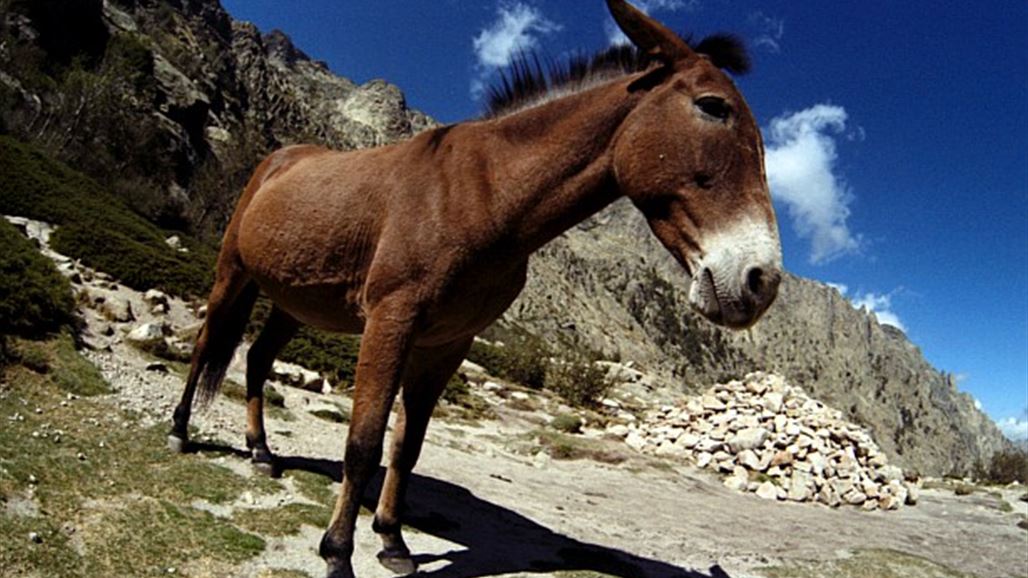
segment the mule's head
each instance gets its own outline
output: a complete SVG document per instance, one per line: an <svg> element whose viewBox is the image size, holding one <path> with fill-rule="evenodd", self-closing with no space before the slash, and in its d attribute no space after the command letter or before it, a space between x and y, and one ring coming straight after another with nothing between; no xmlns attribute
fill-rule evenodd
<svg viewBox="0 0 1028 578"><path fill-rule="evenodd" d="M740 329L754 324L776 298L782 270L779 235L765 175L762 141L757 123L739 91L713 58L694 52L680 37L622 0L607 0L615 21L636 46L652 55L660 64L637 77L629 89L642 92L637 106L626 118L613 142L613 165L618 186L644 214L657 237L689 273L692 279L689 295L690 303L712 322Z"/></svg>

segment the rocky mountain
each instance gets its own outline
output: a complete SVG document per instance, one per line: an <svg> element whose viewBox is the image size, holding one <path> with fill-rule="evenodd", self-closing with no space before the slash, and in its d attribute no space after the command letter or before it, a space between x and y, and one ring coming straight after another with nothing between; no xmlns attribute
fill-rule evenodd
<svg viewBox="0 0 1028 578"><path fill-rule="evenodd" d="M216 237L241 186L260 157L272 148L294 142L317 142L344 149L387 144L436 124L425 114L408 108L400 88L378 79L360 85L332 73L326 65L308 57L278 30L263 35L253 24L234 21L216 0L0 0L0 130L33 142L103 182L157 222ZM832 288L810 280L788 276L770 313L753 329L740 333L718 329L688 310L684 277L630 204L618 203L545 247L533 261L529 285L497 329L528 331L551 343L577 347L634 364L659 377L661 386L695 391L754 370L775 371L843 412L845 419L867 426L894 463L935 475L969 470L1009 443L967 395L959 393L952 378L932 368L903 334L855 308Z"/></svg>
<svg viewBox="0 0 1028 578"><path fill-rule="evenodd" d="M715 327L690 310L687 301L687 278L678 266L650 232L642 216L627 202L619 202L544 248L532 264L527 288L506 314L503 322L556 341L580 346L609 358L631 361L644 370L661 375L666 385L695 393L715 382L738 378L755 369L776 372L843 412L846 419L870 427L875 439L895 463L936 475L967 471L1009 444L993 422L978 409L969 395L958 391L953 377L933 368L899 329L879 324L872 313L857 309L836 290L817 281L786 275L776 302L758 324L743 333Z"/></svg>

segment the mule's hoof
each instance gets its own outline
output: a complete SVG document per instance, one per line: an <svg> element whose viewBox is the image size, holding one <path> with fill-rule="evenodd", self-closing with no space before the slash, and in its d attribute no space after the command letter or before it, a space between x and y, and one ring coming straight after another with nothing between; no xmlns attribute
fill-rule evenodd
<svg viewBox="0 0 1028 578"><path fill-rule="evenodd" d="M383 550L377 554L378 560L382 566L399 575L405 576L413 574L417 571L417 566L408 552L398 552Z"/></svg>
<svg viewBox="0 0 1028 578"><path fill-rule="evenodd" d="M349 562L335 564L329 563L326 575L326 578L355 578L355 575Z"/></svg>
<svg viewBox="0 0 1028 578"><path fill-rule="evenodd" d="M278 477L276 469L273 460L259 460L253 459L251 462L253 468L259 473L273 478Z"/></svg>
<svg viewBox="0 0 1028 578"><path fill-rule="evenodd" d="M167 448L174 453L182 454L186 452L188 445L188 440L185 439L174 434L169 434L167 437Z"/></svg>

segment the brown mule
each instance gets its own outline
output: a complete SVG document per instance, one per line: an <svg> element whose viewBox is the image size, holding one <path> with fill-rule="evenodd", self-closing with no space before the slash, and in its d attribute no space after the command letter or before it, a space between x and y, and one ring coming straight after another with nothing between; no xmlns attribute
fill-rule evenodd
<svg viewBox="0 0 1028 578"><path fill-rule="evenodd" d="M757 124L738 90L719 68L717 55L697 53L675 34L621 0L607 0L617 24L652 64L643 71L602 76L503 116L436 129L394 146L344 153L311 146L288 147L271 155L259 166L243 194L224 237L205 325L199 336L182 400L175 412L170 441L175 448L185 447L190 408L198 383L204 396L214 396L260 289L276 304L270 318L248 355L246 440L256 462L271 462L262 419L262 386L273 359L301 323L339 332L362 333L341 493L320 549L332 577L352 577L351 557L360 497L380 461L388 414L398 393L403 392L390 460L372 527L383 539L382 564L401 573L416 569L401 535L400 505L435 402L466 353L474 335L500 316L522 289L530 253L623 195L629 197L691 278L690 302L713 322L736 328L754 324L775 298L781 272L780 239L764 173L762 144Z"/></svg>

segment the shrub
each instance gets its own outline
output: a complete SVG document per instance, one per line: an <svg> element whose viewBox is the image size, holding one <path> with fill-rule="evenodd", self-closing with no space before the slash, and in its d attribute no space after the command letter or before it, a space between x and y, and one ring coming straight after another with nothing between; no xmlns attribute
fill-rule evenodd
<svg viewBox="0 0 1028 578"><path fill-rule="evenodd" d="M69 283L57 271L50 260L40 254L29 240L23 237L16 228L5 220L0 219L0 333L36 337L52 332L73 321L74 303Z"/></svg>
<svg viewBox="0 0 1028 578"><path fill-rule="evenodd" d="M550 424L556 430L567 433L580 433L583 421L578 415L563 413L554 417Z"/></svg>
<svg viewBox="0 0 1028 578"><path fill-rule="evenodd" d="M991 459L987 472L987 480L992 483L1007 484L1016 481L1022 484L1028 483L1028 453L1016 449L998 452Z"/></svg>
<svg viewBox="0 0 1028 578"><path fill-rule="evenodd" d="M135 289L159 288L169 293L182 296L203 296L208 292L213 276L212 272L216 256L214 250L180 234L189 253L180 253L165 245L166 233L132 211L122 200L100 187L96 182L58 162L51 160L37 149L6 136L0 136L0 172L5 178L5 185L0 188L0 203L5 213L46 221L60 226L51 241L55 250L82 260L86 265L105 271Z"/></svg>
<svg viewBox="0 0 1028 578"><path fill-rule="evenodd" d="M550 365L546 373L545 384L546 388L558 394L574 406L587 406L595 404L601 399L606 396L613 384L607 377L605 370L591 362L586 358L576 356L573 360L555 363Z"/></svg>
<svg viewBox="0 0 1028 578"><path fill-rule="evenodd" d="M490 373L535 389L541 389L545 386L547 368L550 352L541 340L532 336L522 336L503 346L477 341L473 344L468 355L469 360L482 366Z"/></svg>

